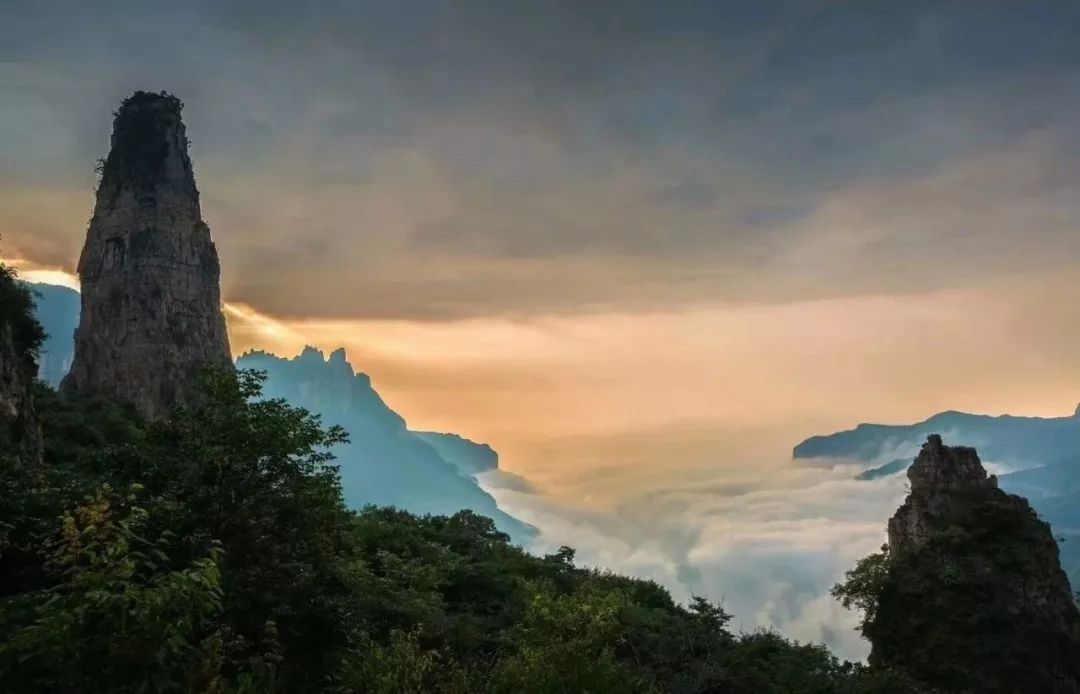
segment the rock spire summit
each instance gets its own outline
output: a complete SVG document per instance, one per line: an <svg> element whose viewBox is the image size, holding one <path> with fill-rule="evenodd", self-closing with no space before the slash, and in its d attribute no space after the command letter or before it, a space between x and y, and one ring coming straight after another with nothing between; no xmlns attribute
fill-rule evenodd
<svg viewBox="0 0 1080 694"><path fill-rule="evenodd" d="M78 267L82 287L81 314L71 369L61 386L63 391L104 395L132 402L145 417L157 418L189 400L196 377L203 366L231 366L230 350L220 297L218 256L207 225L202 219L179 99L169 94L138 91L126 99L115 114L110 152L103 166L95 206Z"/></svg>

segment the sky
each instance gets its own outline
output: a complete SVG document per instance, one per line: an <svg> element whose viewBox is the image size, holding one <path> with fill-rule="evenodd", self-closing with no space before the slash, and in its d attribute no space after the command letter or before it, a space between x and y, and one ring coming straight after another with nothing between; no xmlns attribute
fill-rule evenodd
<svg viewBox="0 0 1080 694"><path fill-rule="evenodd" d="M413 427L456 431L499 449L503 466L528 478L541 495L502 490L500 500L542 527L551 542L572 535L593 561L657 577L678 592L704 587L731 600L748 626L779 623L799 637L847 642L823 593L842 568L882 541L884 519L903 491L883 482L854 502L845 471L799 468L789 451L800 439L869 421L910 422L944 409L1043 415L1069 414L1080 399L1080 166L1080 42L1080 5L1073 2L951 1L500 0L122 1L0 0L0 256L61 281L74 269L93 202L95 159L106 155L112 110L134 89L167 90L181 96L203 208L221 255L223 292L235 351L258 347L293 355L306 345L347 348L351 360Z"/></svg>

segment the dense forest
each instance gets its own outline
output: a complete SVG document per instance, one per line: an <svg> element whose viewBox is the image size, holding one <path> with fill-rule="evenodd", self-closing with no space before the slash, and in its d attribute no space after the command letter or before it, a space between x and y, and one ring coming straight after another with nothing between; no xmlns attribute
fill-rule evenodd
<svg viewBox="0 0 1080 694"><path fill-rule="evenodd" d="M824 646L795 643L773 632L733 633L723 607L700 598L681 606L657 583L576 567L570 547L538 558L511 544L489 519L465 510L451 516L417 516L391 508L347 509L328 448L349 434L282 400L259 399L261 376L255 372L207 371L198 401L161 421L143 422L131 407L95 398L62 396L40 382L34 385L34 402L43 437L39 452L29 457L6 440L0 473L0 690L13 692L917 692L899 673L838 661ZM5 335L15 335L18 348L30 359L44 336L32 316L32 297L5 268L0 278Z"/></svg>

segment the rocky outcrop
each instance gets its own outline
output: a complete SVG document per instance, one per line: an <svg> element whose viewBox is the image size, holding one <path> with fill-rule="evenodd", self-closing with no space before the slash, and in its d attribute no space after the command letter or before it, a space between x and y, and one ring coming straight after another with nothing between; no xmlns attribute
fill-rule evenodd
<svg viewBox="0 0 1080 694"><path fill-rule="evenodd" d="M951 521L960 517L967 506L984 496L1005 500L1012 499L1020 503L1034 519L1034 514L1020 497L1009 497L997 489L997 479L985 471L975 449L970 447L946 447L940 436L935 434L928 437L915 461L908 469L910 492L903 504L888 522L889 547L895 556L916 551L925 545L934 531L951 526Z"/></svg>
<svg viewBox="0 0 1080 694"><path fill-rule="evenodd" d="M71 368L61 387L64 391L102 395L133 403L144 416L157 419L191 398L197 374L206 366L229 367L231 360L219 289L219 261L208 227L202 219L179 99L169 95L138 92L124 101L115 116L110 152L103 168L94 211L78 266L82 289L81 313Z"/></svg>
<svg viewBox="0 0 1080 694"><path fill-rule="evenodd" d="M974 448L945 446L938 435L930 435L908 472L910 493L888 524L889 569L883 581L876 615L865 632L872 642L871 663L904 669L926 683L950 691L1008 692L1021 691L1080 693L1080 618L1068 580L1060 565L1058 546L1047 523L1041 521L1024 498L1002 492L994 476L987 474Z"/></svg>

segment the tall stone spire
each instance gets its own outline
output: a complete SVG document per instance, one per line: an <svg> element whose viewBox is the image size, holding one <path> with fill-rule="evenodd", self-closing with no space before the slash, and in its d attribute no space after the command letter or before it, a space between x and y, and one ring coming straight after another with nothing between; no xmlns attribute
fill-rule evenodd
<svg viewBox="0 0 1080 694"><path fill-rule="evenodd" d="M218 255L201 213L181 112L183 104L173 95L139 92L124 100L115 116L109 156L105 161L94 210L78 266L82 289L81 320L76 332L73 366L61 385L62 391L104 395L133 403L144 416L157 419L189 400L199 371L207 365L231 366L230 351L220 297Z"/></svg>

